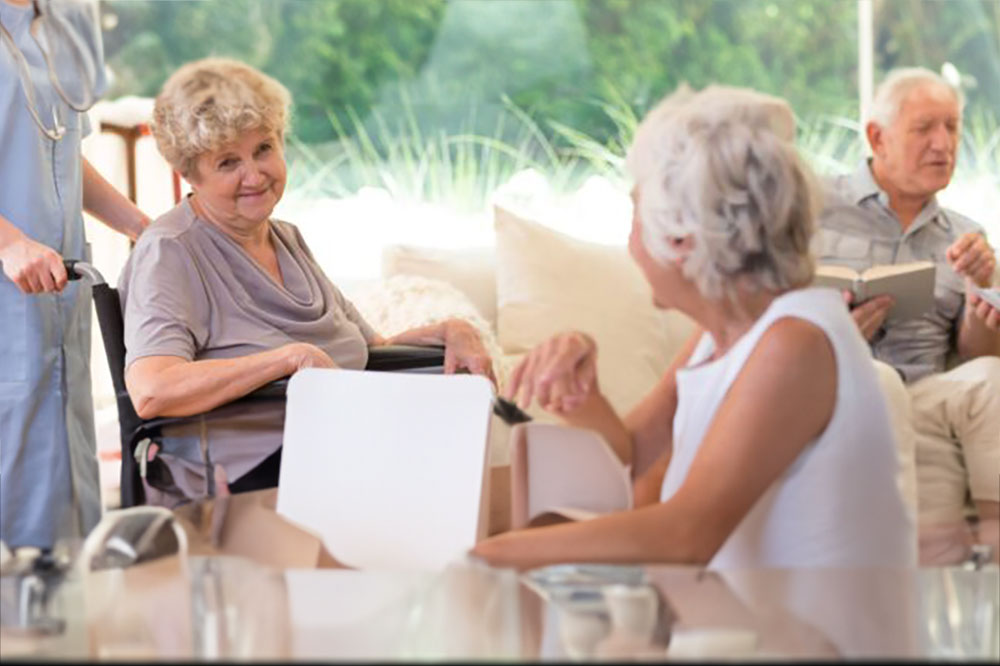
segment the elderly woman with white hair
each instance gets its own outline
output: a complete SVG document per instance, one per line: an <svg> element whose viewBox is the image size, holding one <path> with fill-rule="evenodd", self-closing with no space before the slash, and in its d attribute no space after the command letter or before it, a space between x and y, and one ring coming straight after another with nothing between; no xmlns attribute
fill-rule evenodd
<svg viewBox="0 0 1000 666"><path fill-rule="evenodd" d="M814 180L795 150L793 112L783 100L742 89L712 86L696 94L684 89L667 98L642 121L626 161L634 181L634 215L629 250L651 286L657 307L678 309L693 318L700 327L649 394L622 420L599 391L594 340L580 332L561 333L532 350L514 371L504 393L524 406L534 400L572 425L600 431L633 475L635 508L582 521L513 531L480 542L472 552L493 564L524 568L562 562L674 562L726 567L795 567L905 566L916 564L914 528L895 480L897 461L888 410L867 348L836 290L809 287L814 268L809 249L817 207Z"/></svg>
<svg viewBox="0 0 1000 666"><path fill-rule="evenodd" d="M126 385L138 415L144 418L201 414L230 402L270 382L307 367L364 369L369 347L388 344L445 344L445 372L463 369L493 377L490 358L474 326L454 318L384 338L377 333L320 269L296 227L270 217L284 190L287 175L283 147L291 97L281 83L235 60L209 58L184 65L167 80L155 103L153 131L160 153L190 183L193 194L155 221L136 244L119 282L125 322ZM284 406L275 404L167 430L157 453L162 477L147 496L157 503L170 504L212 493L223 494L273 485L280 462Z"/></svg>

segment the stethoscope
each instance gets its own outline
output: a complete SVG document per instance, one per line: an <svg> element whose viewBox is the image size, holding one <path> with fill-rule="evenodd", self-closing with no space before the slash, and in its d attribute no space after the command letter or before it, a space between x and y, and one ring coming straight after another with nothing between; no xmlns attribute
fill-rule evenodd
<svg viewBox="0 0 1000 666"><path fill-rule="evenodd" d="M60 82L49 51L38 38L37 33L44 30L48 35L58 29L54 20L45 16L38 0L32 0L34 15L29 30L44 58L47 68L50 81L58 94L71 109L78 112L87 112L95 104L94 83L84 63L88 56L81 49L71 59L78 68L84 97L82 101L77 102L70 99ZM11 52L18 65L20 81L27 100L27 107L32 118L43 134L53 141L58 141L66 134L67 128L61 123L56 104L52 106L52 127L47 127L39 115L34 86L31 79L27 61L8 30L0 22L0 35L8 44ZM65 38L60 41L69 47L72 41L68 36L56 36ZM47 36L45 42L54 43Z"/></svg>

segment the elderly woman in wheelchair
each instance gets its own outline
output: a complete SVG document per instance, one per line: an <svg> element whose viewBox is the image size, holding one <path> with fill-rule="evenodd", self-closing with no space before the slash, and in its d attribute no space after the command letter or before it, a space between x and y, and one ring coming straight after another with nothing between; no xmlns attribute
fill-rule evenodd
<svg viewBox="0 0 1000 666"><path fill-rule="evenodd" d="M722 567L913 566L916 540L896 479L896 452L886 404L866 345L836 291L810 287L815 266L808 250L818 204L811 175L794 148L795 122L785 101L743 89L712 87L700 92L680 91L649 113L638 129L626 162L635 182L633 224L628 248L650 285L657 306L684 311L700 326L659 382L624 419L614 412L598 386L595 342L584 333L562 333L531 351L513 372L504 393L525 405L534 400L572 425L599 431L632 473L635 506L584 521L514 530L480 542L472 552L493 564L526 568L561 562L675 562Z"/></svg>
<svg viewBox="0 0 1000 666"><path fill-rule="evenodd" d="M191 186L193 194L157 220L137 242L119 282L125 326L126 386L140 418L195 415L214 410L212 419L203 418L167 430L154 453L169 470L169 486L146 490L149 501L173 505L185 499L273 485L279 463L284 404L268 403L238 412L218 408L268 383L307 367L364 369L369 347L390 344L443 344L445 373L461 369L493 377L491 362L476 330L468 323L453 319L409 330L387 339L379 335L317 265L296 226L270 217L287 183L283 144L291 98L282 84L242 63L224 59L206 59L185 65L169 78L155 102L153 131L160 153Z"/></svg>

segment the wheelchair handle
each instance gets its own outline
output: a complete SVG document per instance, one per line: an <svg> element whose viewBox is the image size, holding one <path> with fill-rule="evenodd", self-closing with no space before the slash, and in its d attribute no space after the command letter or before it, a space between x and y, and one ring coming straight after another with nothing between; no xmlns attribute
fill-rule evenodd
<svg viewBox="0 0 1000 666"><path fill-rule="evenodd" d="M68 279L72 281L85 277L89 280L93 286L105 284L105 280L99 271L90 264L81 260L65 259L63 262L66 270Z"/></svg>

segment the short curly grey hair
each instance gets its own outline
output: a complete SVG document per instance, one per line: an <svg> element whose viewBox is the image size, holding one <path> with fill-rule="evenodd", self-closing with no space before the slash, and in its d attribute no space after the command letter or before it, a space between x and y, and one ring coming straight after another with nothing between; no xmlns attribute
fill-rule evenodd
<svg viewBox="0 0 1000 666"><path fill-rule="evenodd" d="M642 240L651 257L664 264L677 257L669 240L692 235L695 244L681 269L707 299L735 298L737 282L753 288L784 290L810 283L816 268L809 247L820 203L816 178L794 148L795 122L791 108L784 100L747 89L711 85L698 93L683 85L648 113L638 128L625 162L637 188Z"/></svg>
<svg viewBox="0 0 1000 666"><path fill-rule="evenodd" d="M186 178L196 176L196 162L201 155L235 142L245 132L258 130L277 133L282 139L288 126L291 97L287 89L276 80L241 62L225 58L206 58L183 65L167 79L154 104L152 129L159 151L173 168Z"/></svg>

